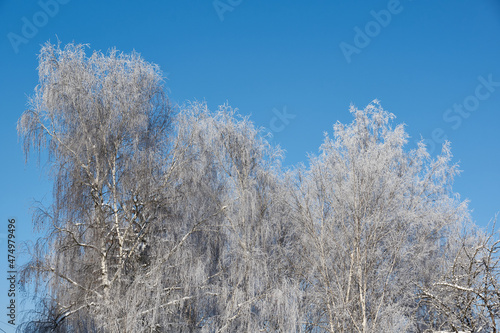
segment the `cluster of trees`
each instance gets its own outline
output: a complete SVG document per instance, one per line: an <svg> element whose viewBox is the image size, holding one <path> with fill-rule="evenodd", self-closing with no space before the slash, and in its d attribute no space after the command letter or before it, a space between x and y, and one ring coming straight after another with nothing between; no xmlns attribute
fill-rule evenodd
<svg viewBox="0 0 500 333"><path fill-rule="evenodd" d="M423 144L412 150L405 148L408 137L402 125L393 126L393 115L382 109L376 100L361 111L351 106L352 124L334 126L334 138L325 137L318 156L311 156L308 165L282 168L282 150L269 144L264 132L226 105L211 112L204 103L194 103L174 108L169 104L159 68L134 53L128 55L116 52L85 54L86 45L63 46L46 43L39 55L39 84L17 126L27 156L33 151L47 154L54 185L52 206L38 209L33 220L46 234L33 245L31 259L21 273L26 288L34 287L38 311L31 313L19 329L28 332L415 332L449 331L496 332L500 315L498 239L473 227L467 206L452 190L452 182L458 171L447 143L438 157L432 159Z"/></svg>

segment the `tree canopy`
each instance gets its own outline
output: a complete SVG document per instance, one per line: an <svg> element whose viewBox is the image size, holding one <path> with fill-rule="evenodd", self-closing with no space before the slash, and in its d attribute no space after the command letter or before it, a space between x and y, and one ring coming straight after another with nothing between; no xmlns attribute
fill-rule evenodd
<svg viewBox="0 0 500 333"><path fill-rule="evenodd" d="M38 208L33 220L46 233L32 248L33 255L21 272L25 286L34 285L38 308L20 328L27 332L430 332L437 330L491 332L498 328L499 306L497 239L494 233L486 234L473 225L467 205L453 190L452 183L459 170L453 161L449 142L437 157L430 156L422 142L416 149L407 148L408 136L403 125L394 125L395 116L383 109L377 99L361 110L351 105L352 123L333 125L333 137L326 135L319 154L310 156L308 164L285 169L282 165L283 151L267 142L266 133L226 104L211 112L205 103L193 102L174 107L169 103L159 68L135 53L129 55L113 50L86 55L86 45L55 45L48 43L42 47L39 58L39 83L17 125L27 159L31 151L47 153L54 184L52 205Z"/></svg>

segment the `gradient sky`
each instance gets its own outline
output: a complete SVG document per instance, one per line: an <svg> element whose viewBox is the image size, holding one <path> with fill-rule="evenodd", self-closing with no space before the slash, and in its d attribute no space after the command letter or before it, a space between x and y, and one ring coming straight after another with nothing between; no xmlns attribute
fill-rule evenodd
<svg viewBox="0 0 500 333"><path fill-rule="evenodd" d="M22 242L34 240L30 208L36 201L51 204L51 188L47 164L37 165L34 155L26 165L16 131L16 123L37 83L37 55L41 44L49 40L90 44L89 52L95 49L105 51L113 46L126 53L136 50L148 61L158 64L164 72L171 102L180 104L190 100L205 100L211 109L227 102L260 126L268 128L274 135L272 142L279 144L286 150L286 166L307 161L307 153L317 153L325 131L332 133L332 125L338 121L347 123L353 120L348 110L351 103L361 109L377 97L385 109L396 115L396 123L404 123L411 138L408 147L413 148L417 139L424 138L435 155L445 137L452 142L452 151L463 172L456 180L454 190L470 202L473 217L479 225L486 226L500 209L499 176L500 112L500 0L438 1L434 0L332 1L251 1L247 0L163 1L80 1L74 0L0 1L0 107L3 115L0 134L2 144L0 222L0 271L6 272L6 235L8 218L16 217L18 253ZM0 282L0 309L7 305L7 282L2 272ZM0 310L0 329L12 332L5 310ZM26 297L17 297L18 304ZM22 319L18 308L17 319Z"/></svg>

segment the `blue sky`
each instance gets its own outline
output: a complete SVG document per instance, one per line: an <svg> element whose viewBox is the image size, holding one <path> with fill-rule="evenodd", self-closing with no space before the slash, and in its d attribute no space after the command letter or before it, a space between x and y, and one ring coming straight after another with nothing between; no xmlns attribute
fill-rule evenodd
<svg viewBox="0 0 500 333"><path fill-rule="evenodd" d="M440 1L433 0L333 1L250 1L246 0L164 1L82 1L72 0L0 1L0 103L3 116L0 133L2 145L0 216L4 226L0 228L0 251L6 253L7 218L17 218L17 244L33 239L30 208L35 201L51 202L51 182L45 175L47 165L37 165L35 155L26 166L16 131L16 122L26 106L27 99L37 83L37 52L46 40L90 44L90 49L106 50L113 47L125 52L138 51L148 61L158 64L164 72L172 103L182 103L189 100L205 100L212 109L226 102L274 134L272 141L281 145L287 152L285 164L290 165L306 160L307 152L317 153L325 131L331 132L335 121L350 122L349 104L361 108L377 97L385 109L395 114L397 123L405 123L410 137L410 149L422 135L435 154L445 137L452 142L452 151L463 172L455 183L455 190L470 201L473 216L479 225L485 226L500 208L499 176L500 112L500 0ZM8 300L6 278L0 279L0 306L4 310ZM0 310L0 328L10 332L5 311ZM0 271L6 272L6 258L0 261Z"/></svg>

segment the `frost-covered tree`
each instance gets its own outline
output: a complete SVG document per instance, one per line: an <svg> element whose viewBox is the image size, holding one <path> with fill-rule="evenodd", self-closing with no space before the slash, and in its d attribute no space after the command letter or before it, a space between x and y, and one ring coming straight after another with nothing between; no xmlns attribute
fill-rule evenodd
<svg viewBox="0 0 500 333"><path fill-rule="evenodd" d="M498 252L500 248L498 235L493 230L487 233L473 225L467 225L464 229L449 238L453 245L452 250L448 252L450 259L440 276L429 284L423 286L420 293L421 303L425 305L429 314L426 326L442 330L472 332L497 332L500 328L500 258ZM435 318L440 318L440 320L431 320Z"/></svg>
<svg viewBox="0 0 500 333"><path fill-rule="evenodd" d="M383 110L378 102L374 101L363 110L350 107L355 120L349 125L335 124L333 140L326 136L319 156L311 158L309 167L297 169L296 185L292 192L296 223L303 235L297 259L303 262L302 283L306 297L303 312L306 316L306 325L310 331L349 332L402 332L415 330L416 314L415 291L420 282L434 279L446 254L447 238L468 216L465 204L458 201L451 189L452 180L457 173L457 165L450 165L451 155L448 143L443 148L443 154L432 160L422 144L416 150L405 150L407 138L403 125L391 126L393 115Z"/></svg>
<svg viewBox="0 0 500 333"><path fill-rule="evenodd" d="M212 113L202 104L192 104L173 116L165 96L158 67L145 62L138 54L126 55L113 51L105 55L97 51L87 58L84 45L69 45L63 48L48 43L41 49L39 71L40 81L28 109L20 119L18 127L27 156L32 148L40 152L47 147L54 178L54 204L47 209L40 209L35 218L35 225L46 227L47 236L36 243L32 258L23 271L25 281L34 281L37 288L47 293L40 303L41 317L34 317L25 330L44 329L75 332L101 331L115 332L219 330L228 332L243 329L251 331L261 325L281 325L282 319L274 320L276 314L286 315L263 300L277 296L273 288L283 279L278 268L285 262L279 251L288 230L282 231L279 217L275 218L283 200L278 196L279 150L273 149L247 119L239 119L235 112L226 107ZM256 308L263 319L255 320ZM282 263L275 266L274 258Z"/></svg>
<svg viewBox="0 0 500 333"><path fill-rule="evenodd" d="M162 78L157 66L147 63L137 54L125 55L113 50L106 55L96 51L88 58L85 53L85 46L70 44L63 48L47 43L42 47L39 58L39 82L28 108L19 120L18 129L24 143L26 157L31 149L40 152L47 148L49 165L54 182L52 207L39 211L35 219L36 226L47 226L47 237L37 243L31 260L24 271L24 278L27 282L34 276L36 283L47 282L46 289L51 299L54 327L63 321L70 331L74 329L71 322L72 318L78 318L78 326L93 327L95 318L85 313L107 316L107 312L113 310L112 295L127 284L125 276L129 277L142 268L137 260L147 252L145 244L148 234L161 219L159 213L165 209L160 201L158 182L163 167L159 162L168 149L168 132L170 121L170 109L162 85Z"/></svg>
<svg viewBox="0 0 500 333"><path fill-rule="evenodd" d="M179 141L189 143L184 150L190 161L176 177L181 183L180 187L190 186L191 190L185 189L186 199L190 206L181 213L186 217L208 211L211 219L198 227L195 235L186 241L188 250L198 248L196 255L190 258L191 265L197 267L197 274L190 276L189 288L196 296L189 300L194 321L193 329L209 332L254 332L265 329L291 331L297 322L297 308L289 305L281 294L293 295L288 264L290 258L289 243L285 241L293 236L283 196L283 184L279 178L281 150L271 147L249 120L240 116L231 108L224 106L213 112L209 111L205 104L193 103L183 108L177 119L176 125ZM213 208L220 208L222 214L212 215Z"/></svg>

